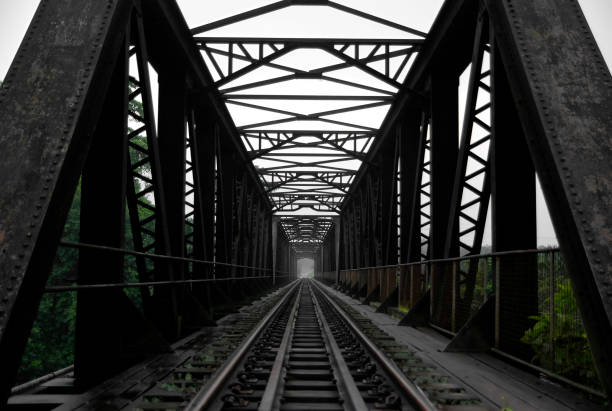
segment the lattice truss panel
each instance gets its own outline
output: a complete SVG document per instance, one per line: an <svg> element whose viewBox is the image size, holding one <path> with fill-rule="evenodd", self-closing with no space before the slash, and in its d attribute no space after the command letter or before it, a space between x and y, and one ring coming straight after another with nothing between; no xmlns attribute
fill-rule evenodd
<svg viewBox="0 0 612 411"><path fill-rule="evenodd" d="M465 90L465 94L461 99L461 111L463 115L459 140L458 160L451 202L451 214L449 224L458 233L451 238L459 244L448 243L448 249L457 246L461 255L479 254L488 216L490 197L491 100L490 43L488 45L487 26L480 21L476 30L471 61L461 77L462 84L459 90ZM430 258L429 252L431 221L431 129L428 118L424 118L421 126L420 145L417 176L419 187L416 193L420 226L420 241L421 259L426 260Z"/></svg>
<svg viewBox="0 0 612 411"><path fill-rule="evenodd" d="M458 163L452 203L454 223L457 227L458 233L457 238L460 254L476 254L480 251L490 199L491 102L490 44L488 44L487 25L480 19L476 29L471 62L464 74L467 78L466 96L464 107L464 116L461 129Z"/></svg>
<svg viewBox="0 0 612 411"><path fill-rule="evenodd" d="M274 205L276 215L296 217L281 220L282 227L293 243L320 243L331 225L331 220L312 217L336 215L390 108L400 90L425 34L418 31L333 2L322 2L314 8L324 16L331 12L340 25L345 23L348 31L362 30L369 25L371 37L353 34L328 37L298 37L287 32L275 37L270 35L270 25L284 21L283 13L299 13L300 2L281 2L194 29L196 42L233 119L247 150ZM240 26L248 21L250 37L228 37L227 33L241 32ZM261 27L265 37L254 37L253 28Z"/></svg>
<svg viewBox="0 0 612 411"><path fill-rule="evenodd" d="M156 233L156 227L161 225L159 221L160 215L160 184L161 180L158 153L157 130L154 113L154 100L151 91L151 70L149 66L142 19L136 19L136 37L130 40L129 61L130 68L128 104L128 153L129 163L128 170L130 183L127 188L127 201L133 236L133 246L136 251L145 252L156 252L167 243L167 235ZM137 258L139 276L142 281L148 281L152 279L154 266L152 262L143 258ZM161 245L157 243L160 238L165 242Z"/></svg>
<svg viewBox="0 0 612 411"><path fill-rule="evenodd" d="M286 217L281 217L281 223L286 233L290 239L290 243L298 249L301 246L317 246L323 242L333 223L332 217L302 216L288 216Z"/></svg>

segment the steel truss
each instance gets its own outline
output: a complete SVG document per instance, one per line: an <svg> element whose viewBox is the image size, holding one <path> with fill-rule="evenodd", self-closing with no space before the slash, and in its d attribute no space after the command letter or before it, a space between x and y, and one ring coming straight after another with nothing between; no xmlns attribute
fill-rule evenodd
<svg viewBox="0 0 612 411"><path fill-rule="evenodd" d="M271 285L277 273L284 275L280 283L295 274L295 254L283 232L273 232L271 204L223 104L206 91L213 82L194 46L175 2L118 0L85 2L80 9L69 8L70 2L42 2L1 92L7 104L1 118L12 118L25 100L32 110L22 127L7 121L2 127L2 150L22 139L10 163L1 163L6 186L2 185L2 239L0 341L2 404L6 401L49 273L72 198L80 180L81 212L77 284L69 283L68 289L78 291L74 372L78 386L89 387L145 358L171 349L169 344L198 327L213 323L215 310L231 306ZM119 286L136 281L151 285L140 288L141 311ZM34 93L23 79L34 66L49 68ZM138 278L126 278L124 250L135 260ZM156 73L160 92L156 118L151 76ZM67 30L64 43L48 42L57 31ZM19 251L4 247L21 237L25 238ZM5 196L10 192L21 198L19 205L7 203ZM126 208L132 241L126 244ZM34 176L21 164L38 164ZM24 178L30 179L26 185L16 183Z"/></svg>
<svg viewBox="0 0 612 411"><path fill-rule="evenodd" d="M612 119L612 80L578 4L573 0L455 0L446 2L427 37L414 30L329 1L285 0L189 31L174 1L84 0L77 10L69 0L42 1L0 93L0 153L11 153L0 160L0 378L2 405L8 396L55 256L70 204L80 179L82 199L78 289L75 373L79 385L88 388L147 356L163 352L189 328L211 323L214 308L278 281L277 273L295 274L297 257L314 255L318 272L454 257L480 252L489 207L494 252L536 248L535 170L540 178L603 385L612 394L612 280L611 203L612 193ZM209 31L294 5L323 5L406 32L403 39L334 39L213 37ZM534 310L533 260L512 278L510 264L497 267L499 288L513 290L499 297L503 305L518 307L508 320L528 317ZM253 88L312 78L361 90L359 95L263 95ZM172 284L141 287L142 311L116 286L125 280L123 249L133 252L140 282ZM338 60L335 64L306 69L281 62L283 57L303 48L315 48ZM454 291L443 268L432 275L432 287L425 297L434 302L433 318L443 317L445 296ZM279 100L342 101L340 108L303 113L277 106ZM380 128L340 119L344 114L390 107ZM272 119L249 124L234 124L229 107L266 112ZM332 71L355 67L374 79L372 83L356 83L332 76ZM473 296L475 266L457 274L467 303ZM285 71L286 75L235 85L262 67ZM467 78L468 88L461 131L457 90L460 78ZM155 123L150 74L155 70L159 81L158 127ZM125 244L125 208L134 244ZM184 283L197 280L224 279L223 283ZM401 59L401 69L391 70L392 58ZM297 128L298 122L317 125L314 130ZM529 329L529 322L516 320L517 328ZM149 259L145 253L175 257ZM107 283L109 289L90 288Z"/></svg>
<svg viewBox="0 0 612 411"><path fill-rule="evenodd" d="M400 92L411 93L401 82L401 75L405 76L424 38L424 33L330 1L314 2L279 1L273 4L193 29L196 42L216 79L216 85L222 98L229 108L238 107L276 118L249 124L237 124L244 146L257 167L261 179L274 205L274 211L286 215L308 211L312 214L331 213L338 214L358 167L366 158L367 152L377 136L378 128L334 118L340 115L366 112L370 109L391 107ZM213 35L215 30L253 18L267 15L284 8L299 5L325 6L389 28L400 30L406 37L385 39L351 38L296 38L222 37ZM293 243L320 245L331 225L319 224L316 218L282 219L281 224ZM305 94L290 90L291 81L314 79L344 86L353 93ZM318 50L336 61L320 67L312 64L297 68L283 58L305 50ZM334 108L315 112L297 112L283 108L278 101L334 102ZM363 74L365 79L358 82L343 78L335 73L345 69L356 69ZM269 85L286 85L288 89L282 94L258 91ZM260 73L264 69L274 69L277 74L264 79L251 80L250 75ZM309 123L318 125L302 130L295 125Z"/></svg>
<svg viewBox="0 0 612 411"><path fill-rule="evenodd" d="M605 113L612 105L612 80L578 4L571 1L472 1L446 2L402 86L412 91L395 102L341 205L340 268L344 270L480 254L489 204L493 252L536 249L535 171L540 179L561 247L572 276L572 282L604 387L611 392L608 354L602 349L612 337L610 300L606 295L609 284L612 243L597 238L612 222L601 200L610 196L610 189L604 187L612 177L612 146L604 139L612 125ZM520 274L512 261L499 263L497 288L508 291L499 296L500 304L517 308L499 321L524 331L532 326L528 319L537 312L537 261L525 258ZM478 259L452 273L443 269L429 274L431 289L417 306L432 306L431 321L449 321L451 295L458 306L470 306L474 294ZM463 105L463 122L460 130L458 90L460 77L467 81L467 95ZM318 273L335 272L339 269L323 251ZM467 324L467 313L457 312L456 324ZM596 99L598 107L584 103ZM590 67L586 75L579 67Z"/></svg>

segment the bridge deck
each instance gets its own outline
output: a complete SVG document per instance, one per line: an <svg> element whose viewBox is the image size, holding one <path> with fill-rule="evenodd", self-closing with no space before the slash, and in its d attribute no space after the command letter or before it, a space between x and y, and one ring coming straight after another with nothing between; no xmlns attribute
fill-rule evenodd
<svg viewBox="0 0 612 411"><path fill-rule="evenodd" d="M493 409L532 410L601 410L605 408L591 402L580 394L520 369L486 353L451 353L442 351L450 340L429 328L417 328L398 325L399 320L385 313L375 313L376 309L329 287L325 286L327 290L336 295L399 342L410 346L415 350L425 363L430 363L467 388L472 390L473 394L486 401Z"/></svg>

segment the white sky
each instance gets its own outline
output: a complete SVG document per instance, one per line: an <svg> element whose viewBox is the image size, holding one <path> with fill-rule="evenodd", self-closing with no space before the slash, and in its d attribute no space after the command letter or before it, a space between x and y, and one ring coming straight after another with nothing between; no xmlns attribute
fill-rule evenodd
<svg viewBox="0 0 612 411"><path fill-rule="evenodd" d="M4 77L40 0L0 0L0 79ZM337 2L422 30L428 30L428 22L435 13L434 11L442 2L438 0L386 0L382 1L360 0L341 0ZM271 3L273 1L255 0L231 0L221 1L199 0L177 0L181 7L190 26L208 23L252 8ZM612 0L579 0L609 67L612 65ZM294 25L311 25L312 21L305 19L290 22Z"/></svg>
<svg viewBox="0 0 612 411"><path fill-rule="evenodd" d="M399 32L392 29L381 30L380 26L361 22L357 18L345 20L345 24L334 24L341 18L338 11L323 11L322 7L293 7L276 13L274 18L263 17L209 33L211 35L234 35L267 36L276 35L280 37L398 37ZM387 0L374 2L370 0L337 0L342 4L373 14L422 31L427 31L443 0ZM38 4L39 0L0 0L0 79L4 78L24 34ZM260 0L231 0L221 1L199 0L177 0L182 9L188 24L192 27L204 24L273 2ZM579 0L609 67L612 66L612 0ZM540 244L555 244L554 232L548 218L541 193L538 194L538 217L539 221L538 234ZM246 115L242 124L252 123ZM485 238L484 243L488 243L490 238ZM344 119L350 122L354 120Z"/></svg>

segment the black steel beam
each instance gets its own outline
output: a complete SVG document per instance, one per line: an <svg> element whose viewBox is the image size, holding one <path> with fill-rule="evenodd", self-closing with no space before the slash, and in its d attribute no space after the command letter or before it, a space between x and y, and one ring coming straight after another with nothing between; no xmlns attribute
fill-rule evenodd
<svg viewBox="0 0 612 411"><path fill-rule="evenodd" d="M612 215L608 206L612 201L612 128L612 78L577 1L515 0L492 1L486 0L486 4L490 13L502 61L505 67L530 150L569 271L599 374L607 394L612 395L612 284L611 278L612 256Z"/></svg>
<svg viewBox="0 0 612 411"><path fill-rule="evenodd" d="M402 45L409 46L422 44L424 41L423 39L375 38L370 39L366 38L304 38L256 37L244 37L210 36L194 36L195 42L211 44L220 43L251 44L269 43L270 44L282 44L286 46L316 46L332 44L369 45Z"/></svg>
<svg viewBox="0 0 612 411"><path fill-rule="evenodd" d="M423 121L423 115L421 111L417 110L410 110L405 113L404 123L399 128L400 186L400 263L410 262L409 258L410 254L420 257L420 228L416 229L420 220L420 214L417 224L413 224L415 209L418 209L420 205L419 197L415 197L415 192L420 183L417 179L420 174L416 167L419 163L421 139L420 126L426 127ZM419 244L411 253L409 248L410 242L410 237L417 237L416 241L413 240L413 244ZM410 228L414 226L414 231Z"/></svg>
<svg viewBox="0 0 612 411"><path fill-rule="evenodd" d="M112 75L112 71L124 38L129 14L129 3L125 1L84 0L77 8L71 0L60 0L52 2L41 2L2 87L0 94L0 153L11 153L0 162L0 359L3 368L0 374L0 404L4 404L11 388L53 259L63 226L93 134Z"/></svg>
<svg viewBox="0 0 612 411"><path fill-rule="evenodd" d="M428 111L429 102L427 97L427 88L432 69L437 65L442 66L449 75L453 73L460 74L459 70L468 64L473 37L472 27L474 27L478 12L478 0L458 0L445 2L437 16L404 82L403 87L399 90L396 101L385 118L377 137L368 153L366 162L371 163L383 143L383 141L393 135L396 125L407 108L416 108ZM358 171L350 191L356 190L362 179L368 172L369 166L365 165Z"/></svg>
<svg viewBox="0 0 612 411"><path fill-rule="evenodd" d="M143 2L143 14L149 25L147 34L151 43L158 45L150 51L151 64L156 68L168 62L186 65L186 70L190 76L189 85L193 92L199 92L203 98L207 99L209 104L219 121L220 131L230 139L235 150L252 179L253 186L257 188L263 201L267 202L269 209L273 206L269 199L254 167L250 161L233 121L217 89L213 86L214 82L195 44L186 22L176 2L177 1L157 0Z"/></svg>
<svg viewBox="0 0 612 411"><path fill-rule="evenodd" d="M440 67L432 73L431 88L431 201L431 227L430 236L431 258L442 258L456 255L458 247L453 250L449 250L450 255L445 255L445 244L448 228L448 217L450 213L458 150L458 77Z"/></svg>
<svg viewBox="0 0 612 411"><path fill-rule="evenodd" d="M499 45L494 41L492 61L492 122L493 126L492 151L492 188L492 240L493 252L533 249L537 248L536 191L535 171L527 143L527 137L521 125L515 101L512 96L506 71L499 52ZM496 292L500 307L512 307L512 309L499 310L499 344L502 349L517 353L525 352L527 348L520 343L516 343L516 338L507 338L508 334L524 333L534 325L530 316L539 315L538 298L538 270L536 255L523 256L500 259L496 270L499 274ZM530 349L524 354L531 355Z"/></svg>

